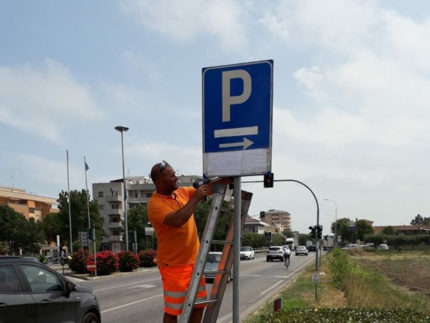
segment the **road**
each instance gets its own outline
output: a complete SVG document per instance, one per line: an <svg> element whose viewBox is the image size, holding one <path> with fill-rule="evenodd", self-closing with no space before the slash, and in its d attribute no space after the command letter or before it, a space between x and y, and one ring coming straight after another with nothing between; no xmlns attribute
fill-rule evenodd
<svg viewBox="0 0 430 323"><path fill-rule="evenodd" d="M103 323L132 322L162 322L163 310L163 302L161 281L157 267L142 271L104 277L95 280L79 281L78 283L92 288L97 295L101 309ZM241 319L245 318L281 289L305 266L315 260L315 253L310 253L309 256L292 256L290 267L286 271L283 262L266 262L265 255L257 255L254 260L241 261L240 266L240 315ZM217 322L231 322L233 284L229 283L227 287ZM212 285L208 283L208 293Z"/></svg>

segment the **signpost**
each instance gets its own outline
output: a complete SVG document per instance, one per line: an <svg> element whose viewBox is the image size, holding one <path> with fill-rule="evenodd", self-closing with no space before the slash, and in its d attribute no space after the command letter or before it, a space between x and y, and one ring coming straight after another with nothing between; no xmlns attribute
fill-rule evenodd
<svg viewBox="0 0 430 323"><path fill-rule="evenodd" d="M232 65L202 68L203 93L203 170L205 177L224 176L240 176L264 174L271 171L272 119L272 110L273 60L252 62Z"/></svg>
<svg viewBox="0 0 430 323"><path fill-rule="evenodd" d="M240 223L241 207L241 176L254 175L261 175L271 172L273 83L273 60L267 60L254 62L203 68L202 73L203 138L203 177L234 177L234 196L239 198L234 198L234 216L233 303L233 323L240 323L239 306L239 276L241 227Z"/></svg>

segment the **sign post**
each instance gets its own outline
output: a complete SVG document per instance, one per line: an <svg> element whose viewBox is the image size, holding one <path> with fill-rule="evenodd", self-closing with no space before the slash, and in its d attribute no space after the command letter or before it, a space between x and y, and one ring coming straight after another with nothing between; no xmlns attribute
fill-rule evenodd
<svg viewBox="0 0 430 323"><path fill-rule="evenodd" d="M271 172L272 120L273 90L273 60L267 60L254 62L203 68L202 73L203 138L203 177L234 177L234 213L233 308L233 323L240 323L239 308L239 276L241 229L241 176L262 175Z"/></svg>

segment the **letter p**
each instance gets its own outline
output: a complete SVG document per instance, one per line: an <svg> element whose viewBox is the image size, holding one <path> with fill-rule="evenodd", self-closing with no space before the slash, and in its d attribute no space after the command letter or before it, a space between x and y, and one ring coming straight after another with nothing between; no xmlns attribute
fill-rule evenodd
<svg viewBox="0 0 430 323"><path fill-rule="evenodd" d="M227 122L231 120L231 105L236 104L240 104L246 101L250 97L252 85L251 76L247 71L241 69L239 70L234 70L226 71L222 72L222 121ZM233 79L242 79L243 83L243 93L237 96L231 96L230 92L231 86L230 81Z"/></svg>

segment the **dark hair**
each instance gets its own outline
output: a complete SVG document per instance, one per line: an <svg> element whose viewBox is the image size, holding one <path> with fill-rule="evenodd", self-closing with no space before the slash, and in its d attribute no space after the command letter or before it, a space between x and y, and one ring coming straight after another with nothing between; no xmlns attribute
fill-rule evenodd
<svg viewBox="0 0 430 323"><path fill-rule="evenodd" d="M160 177L162 171L168 166L171 166L164 160L161 162L156 164L152 167L150 176L154 184Z"/></svg>

